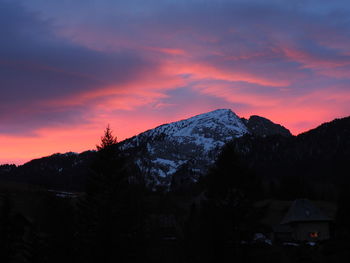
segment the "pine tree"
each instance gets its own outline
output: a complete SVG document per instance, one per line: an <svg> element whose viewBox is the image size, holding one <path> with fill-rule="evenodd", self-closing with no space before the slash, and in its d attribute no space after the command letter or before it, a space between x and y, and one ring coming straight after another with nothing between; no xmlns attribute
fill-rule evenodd
<svg viewBox="0 0 350 263"><path fill-rule="evenodd" d="M117 144L117 137L114 137L112 133L112 131L109 124L108 125L104 133L104 136L101 137L101 144L96 146L98 151L105 150L111 147L116 144Z"/></svg>
<svg viewBox="0 0 350 263"><path fill-rule="evenodd" d="M138 194L130 183L130 165L125 157L120 150L116 139L112 134L109 125L101 138L101 144L97 146L98 151L95 159L91 167L86 188L86 192L85 197L80 200L78 204L79 215L78 236L79 249L78 253L83 252L81 254L80 261L89 262L126 262L131 260L132 253L131 250L136 246L132 243L137 226L137 219L141 218L138 214L139 210L137 201Z"/></svg>

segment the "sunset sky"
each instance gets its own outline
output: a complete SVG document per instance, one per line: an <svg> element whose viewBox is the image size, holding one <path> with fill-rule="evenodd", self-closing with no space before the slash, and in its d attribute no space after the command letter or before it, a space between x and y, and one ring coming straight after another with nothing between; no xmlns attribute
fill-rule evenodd
<svg viewBox="0 0 350 263"><path fill-rule="evenodd" d="M0 164L9 162L19 164L31 159L59 152L73 151L78 152L94 148L108 123L120 140L156 126L220 108L229 108L241 117L260 115L285 126L295 134L314 128L323 122L350 115L350 4L348 0L127 0L0 0Z"/></svg>

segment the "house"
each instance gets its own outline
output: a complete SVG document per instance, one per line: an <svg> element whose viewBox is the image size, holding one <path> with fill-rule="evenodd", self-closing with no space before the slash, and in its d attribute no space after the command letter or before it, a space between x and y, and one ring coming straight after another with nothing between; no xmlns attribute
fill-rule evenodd
<svg viewBox="0 0 350 263"><path fill-rule="evenodd" d="M327 216L316 206L310 201L306 199L296 199L291 205L288 211L280 223L274 227L274 239L277 241L293 241L298 242L309 241L319 241L326 240L330 238L330 224L332 220Z"/></svg>

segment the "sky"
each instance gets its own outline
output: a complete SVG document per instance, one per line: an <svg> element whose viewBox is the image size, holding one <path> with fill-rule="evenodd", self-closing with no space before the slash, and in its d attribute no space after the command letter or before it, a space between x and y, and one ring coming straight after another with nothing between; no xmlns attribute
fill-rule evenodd
<svg viewBox="0 0 350 263"><path fill-rule="evenodd" d="M72 151L77 152L95 148L106 126L110 124L119 141L156 126L220 108L229 108L241 117L260 115L285 126L295 135L316 127L322 123L350 115L350 2L341 0L135 0L0 0L0 163L13 163L20 164L32 159L60 152Z"/></svg>

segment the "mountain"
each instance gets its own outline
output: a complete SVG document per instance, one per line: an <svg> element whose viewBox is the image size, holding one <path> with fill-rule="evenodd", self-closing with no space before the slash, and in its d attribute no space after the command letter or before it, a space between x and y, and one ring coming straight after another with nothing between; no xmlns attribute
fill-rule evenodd
<svg viewBox="0 0 350 263"><path fill-rule="evenodd" d="M141 171L146 177L146 182L150 188L155 188L159 186L169 187L177 171L182 170L186 167L192 167L187 171L192 181L196 181L198 177L206 173L210 165L212 165L221 149L226 143L247 134L254 134L267 136L273 134L280 134L284 136L290 136L290 132L282 126L275 124L264 118L255 116L246 121L238 117L235 113L228 109L219 109L214 111L202 114L183 120L163 125L147 131L127 140L121 142L121 148L133 156Z"/></svg>
<svg viewBox="0 0 350 263"><path fill-rule="evenodd" d="M215 160L222 147L228 142L249 134L255 136L267 136L278 134L289 137L290 133L287 129L264 118L257 116L253 116L246 120L239 117L229 109L219 109L183 120L159 126L119 143L120 148L129 156L131 161L137 164L142 173L149 188L154 189L158 187L169 189L174 181L194 182L209 169ZM11 171L8 176L2 174L2 178L23 181L61 189L81 189L90 164L94 157L94 151L89 151L81 154L70 153L62 154L56 154L29 162Z"/></svg>
<svg viewBox="0 0 350 263"><path fill-rule="evenodd" d="M272 188L280 188L280 198L287 198L292 196L307 197L313 199L332 199L336 198L336 191L343 185L350 185L350 180L348 176L350 157L350 117L345 118L338 119L325 123L314 129L296 136L285 137L280 135L269 136L265 138L250 135L241 137L233 142L236 151L244 162L267 184L271 183ZM272 192L271 188L268 192Z"/></svg>
<svg viewBox="0 0 350 263"><path fill-rule="evenodd" d="M3 164L5 165L0 165L0 176L3 175L7 174L16 169L16 165L15 165Z"/></svg>
<svg viewBox="0 0 350 263"><path fill-rule="evenodd" d="M289 130L282 126L283 125L276 124L266 118L255 115L252 115L248 120L243 118L241 119L244 123L252 135L264 137L279 134L287 137L292 135Z"/></svg>
<svg viewBox="0 0 350 263"><path fill-rule="evenodd" d="M25 183L37 185L50 189L55 189L71 191L83 191L89 168L95 156L95 151L87 151L79 154L71 152L65 153L63 154L57 153L50 156L32 160L22 165L17 167L14 165L6 165L0 166L0 181L12 181L21 183Z"/></svg>

